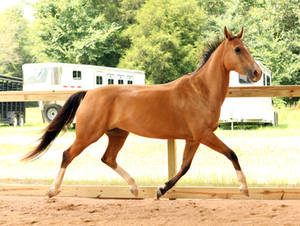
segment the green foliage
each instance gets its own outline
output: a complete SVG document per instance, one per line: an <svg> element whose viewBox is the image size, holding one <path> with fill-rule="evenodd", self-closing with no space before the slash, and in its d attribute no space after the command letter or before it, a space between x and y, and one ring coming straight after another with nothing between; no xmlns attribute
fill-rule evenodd
<svg viewBox="0 0 300 226"><path fill-rule="evenodd" d="M148 81L156 83L165 83L171 81L188 72L195 70L198 60L199 54L197 50L197 45L203 45L197 40L201 40L201 35L205 28L206 22L206 13L198 6L196 1L190 1L184 2L180 0L168 0L164 1L152 0L147 2L137 13L136 19L137 23L133 24L126 30L125 34L129 36L132 42L132 45L120 62L119 67L136 68L145 70Z"/></svg>
<svg viewBox="0 0 300 226"><path fill-rule="evenodd" d="M140 9L145 2L147 0L124 0L120 2L120 21L125 27L128 25L136 23L136 19L135 19L137 11Z"/></svg>
<svg viewBox="0 0 300 226"><path fill-rule="evenodd" d="M77 0L76 1L66 0L56 1L40 0L36 6L37 26L39 30L37 34L43 47L42 51L52 60L62 62L88 64L112 66L116 66L118 62L121 52L119 38L121 26L116 23L109 21L106 14L102 12L103 6L108 6L107 1ZM114 16L115 8L109 7L106 12L110 12Z"/></svg>
<svg viewBox="0 0 300 226"><path fill-rule="evenodd" d="M31 61L31 57L28 50L28 42L27 21L24 19L22 9L22 8L17 6L15 7L9 8L4 11L0 14L0 74L11 75L21 77L22 75L22 64Z"/></svg>

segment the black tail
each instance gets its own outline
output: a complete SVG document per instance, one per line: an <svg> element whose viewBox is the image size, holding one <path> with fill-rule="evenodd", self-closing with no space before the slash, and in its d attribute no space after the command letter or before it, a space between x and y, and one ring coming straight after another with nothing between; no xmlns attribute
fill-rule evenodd
<svg viewBox="0 0 300 226"><path fill-rule="evenodd" d="M67 125L71 124L74 118L81 101L85 96L87 91L81 91L72 95L66 102L62 108L51 122L46 129L45 133L43 135L40 139L41 140L39 144L34 150L30 152L21 159L23 160L30 160L35 159L41 156L47 150L49 146L54 140L63 128L69 126Z"/></svg>

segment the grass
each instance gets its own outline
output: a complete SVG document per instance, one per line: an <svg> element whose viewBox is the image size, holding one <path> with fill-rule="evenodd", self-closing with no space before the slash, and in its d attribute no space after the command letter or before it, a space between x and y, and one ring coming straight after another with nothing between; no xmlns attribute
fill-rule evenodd
<svg viewBox="0 0 300 226"><path fill-rule="evenodd" d="M295 107L279 109L279 127L265 127L261 126L245 129L237 127L234 131L219 129L215 132L223 141L235 151L239 159L250 186L300 186L300 178L298 174L300 170L300 149L299 145L300 131L300 109ZM38 160L25 163L19 161L20 157L33 148L41 134L41 130L47 125L42 123L41 116L38 108L27 108L25 126L16 128L0 125L0 182L7 183L30 183L49 184L54 180L59 168L63 151L72 144L75 136L74 130L70 130L57 138L47 153ZM139 185L161 185L167 181L167 141L163 140L151 139L130 135L118 157L119 164L129 172L136 180ZM89 147L69 166L65 177L64 184L126 185L122 178L100 161L107 144L107 138L104 137ZM189 172L179 181L179 185L189 186L193 185L198 186L205 185L234 186L238 185L235 173L231 163L223 156L202 145L198 149ZM184 141L177 140L177 149L178 169L180 166Z"/></svg>

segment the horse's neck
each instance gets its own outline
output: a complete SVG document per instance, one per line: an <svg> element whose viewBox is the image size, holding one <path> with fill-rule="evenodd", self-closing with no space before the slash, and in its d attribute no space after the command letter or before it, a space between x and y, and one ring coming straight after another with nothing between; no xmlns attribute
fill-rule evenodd
<svg viewBox="0 0 300 226"><path fill-rule="evenodd" d="M217 49L203 67L195 74L194 79L195 77L195 82L199 82L204 89L207 90L207 97L213 108L217 108L221 106L225 98L228 91L229 83L229 71L226 70L223 64L223 53L222 48L217 48Z"/></svg>

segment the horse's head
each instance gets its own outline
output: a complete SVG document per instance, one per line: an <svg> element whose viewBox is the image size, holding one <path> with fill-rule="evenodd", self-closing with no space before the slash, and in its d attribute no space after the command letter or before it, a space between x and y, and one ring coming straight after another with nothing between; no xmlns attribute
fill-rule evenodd
<svg viewBox="0 0 300 226"><path fill-rule="evenodd" d="M243 43L241 39L243 35L244 30L242 29L235 37L225 26L224 31L225 38L224 45L224 64L225 68L229 71L233 70L241 74L248 76L249 78L252 82L256 82L260 80L262 73L262 71L251 55L247 46Z"/></svg>

